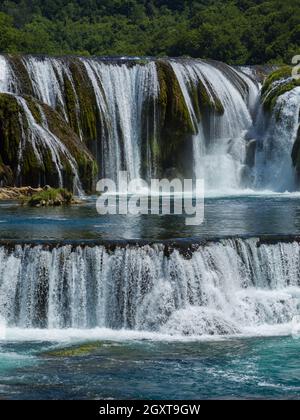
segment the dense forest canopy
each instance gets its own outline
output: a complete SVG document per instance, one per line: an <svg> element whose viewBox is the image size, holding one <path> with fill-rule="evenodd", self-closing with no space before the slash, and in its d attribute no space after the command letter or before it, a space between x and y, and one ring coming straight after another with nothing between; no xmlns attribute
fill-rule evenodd
<svg viewBox="0 0 300 420"><path fill-rule="evenodd" d="M218 59L232 64L255 64L271 62L285 62L290 63L293 56L300 53L300 0L148 0L0 0L0 51L8 53L24 53L57 55L64 54L93 55L181 56L187 56Z"/></svg>

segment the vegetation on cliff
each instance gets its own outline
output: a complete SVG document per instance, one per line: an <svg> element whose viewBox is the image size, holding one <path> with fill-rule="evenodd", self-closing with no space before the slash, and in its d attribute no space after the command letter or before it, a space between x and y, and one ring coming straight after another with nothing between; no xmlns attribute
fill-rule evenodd
<svg viewBox="0 0 300 420"><path fill-rule="evenodd" d="M97 168L96 162L86 147L58 113L48 106L37 101L31 97L23 98L34 120L32 123L18 96L7 94L0 94L0 184L14 186L29 185L33 187L48 185L59 188L59 179L57 171L59 165L63 178L63 183L68 189L73 190L74 180L74 169L71 165L70 156L75 161L82 180L83 188L88 192L92 191ZM44 118L46 118L47 126L41 133ZM47 132L51 138L51 146L47 140Z"/></svg>
<svg viewBox="0 0 300 420"><path fill-rule="evenodd" d="M279 97L284 94L299 86L300 86L300 79L296 79L292 77L292 68L289 66L283 66L269 75L264 84L262 90L262 101L265 111L272 111L276 104Z"/></svg>
<svg viewBox="0 0 300 420"><path fill-rule="evenodd" d="M181 89L178 81L170 63L162 60L156 62L160 88L158 102L160 134L159 152L162 162L162 166L167 168L175 165L178 160L178 154L184 144L195 132L195 128L191 119L190 114Z"/></svg>

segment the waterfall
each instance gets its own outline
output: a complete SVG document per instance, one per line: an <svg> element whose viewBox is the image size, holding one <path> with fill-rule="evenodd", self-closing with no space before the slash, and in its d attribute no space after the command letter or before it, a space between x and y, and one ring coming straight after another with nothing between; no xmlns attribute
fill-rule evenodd
<svg viewBox="0 0 300 420"><path fill-rule="evenodd" d="M29 140L35 156L41 167L44 165L43 158L43 153L46 149L50 152L52 161L56 170L60 188L64 187L63 176L64 167L61 158L64 157L70 166L74 179L73 191L77 194L82 196L83 192L78 172L77 163L67 148L49 129L46 117L41 106L38 108L41 116L42 122L41 124L38 123L29 108L26 101L22 97L16 96L16 98L26 117L27 128L23 127L21 140L18 154L19 158L18 165L18 176L21 175L23 152ZM20 116L21 122L22 126L23 122Z"/></svg>
<svg viewBox="0 0 300 420"><path fill-rule="evenodd" d="M211 64L201 61L196 61L189 63L172 62L172 66L182 89L192 120L197 127L197 133L193 138L194 150L195 173L198 178L204 178L206 189L215 190L238 189L241 185L242 172L246 155L246 141L245 136L252 124L252 118L250 113L253 108L258 95L258 86L248 77L242 73L232 70L228 75L228 71L222 71ZM192 88L198 85L199 81L203 84L211 101L215 104L215 97L220 101L224 109L222 115L212 111L205 122L202 118L198 123L196 117L192 99Z"/></svg>
<svg viewBox="0 0 300 420"><path fill-rule="evenodd" d="M276 191L293 191L297 189L295 172L291 156L299 125L300 94L298 87L280 96L270 116L260 104L260 86L254 79L263 80L263 69L243 68L237 69L218 62L192 59L136 59L132 60L70 57L58 58L26 56L22 57L0 56L0 94L4 92L14 94L26 101L27 94L57 111L92 154L99 167L98 176L116 179L120 170L127 170L129 179L140 177L147 178L174 175L188 177L193 173L196 177L205 179L205 190L224 193L249 188L258 190L265 189ZM182 129L172 118L172 110L176 109L176 98L180 102L178 118L182 123ZM50 144L49 133L42 129L45 143ZM55 165L59 170L60 165L55 154L51 153ZM176 92L171 86L178 83L180 91ZM55 185L60 183L58 170ZM289 84L289 80L282 80L278 82ZM170 122L175 125L173 134ZM170 121L164 121L165 113ZM160 74L161 64L165 69ZM165 88L170 92L166 96Z"/></svg>
<svg viewBox="0 0 300 420"><path fill-rule="evenodd" d="M256 136L258 145L256 155L255 167L253 173L253 181L255 188L263 188L275 191L293 191L297 189L296 184L296 175L292 160L292 152L294 144L296 140L299 127L300 103L300 88L297 87L279 97L273 110L270 118L266 118L262 110L261 110L256 127Z"/></svg>
<svg viewBox="0 0 300 420"><path fill-rule="evenodd" d="M233 239L207 243L186 254L175 249L167 253L164 244L118 247L113 250L100 245L90 246L80 246L64 245L51 248L41 245L17 245L10 247L0 246L0 315L10 327L33 328L92 328L99 327L157 332L173 335L199 336L256 333L289 324L299 315L300 293L300 244L296 242L265 243L257 239Z"/></svg>
<svg viewBox="0 0 300 420"><path fill-rule="evenodd" d="M0 56L0 92L8 92L10 89L9 85L10 73L9 67L6 59L2 56Z"/></svg>
<svg viewBox="0 0 300 420"><path fill-rule="evenodd" d="M59 60L52 58L41 59L33 57L23 58L23 60L32 84L35 95L39 100L55 109L60 108L63 110L64 117L68 120L64 100L64 95L61 87L63 84L65 70Z"/></svg>
<svg viewBox="0 0 300 420"><path fill-rule="evenodd" d="M84 125L90 127L99 118L99 122L93 130L96 144L92 147L99 164L101 175L116 179L119 170L127 170L130 179L142 176L149 178L158 174L157 162L159 135L159 111L157 102L161 90L156 62L150 60L140 63L138 59L131 62L120 60L108 60L80 58L54 58L25 56L20 60L26 75L20 73L20 64L16 74L9 58L1 57L0 66L1 75L0 92L7 91L21 95L29 89L23 82L28 77L34 97L61 113L62 117L74 128L83 142L87 141ZM245 142L244 135L252 121L250 113L253 100L258 94L257 86L247 76L228 67L198 60L169 60L178 80L197 134L193 138L194 150L195 173L204 177L208 189L215 189L224 186L230 188L239 187L241 173L245 156ZM203 120L199 122L190 90L197 85L201 80L212 102L217 98L224 109L223 115L213 112L203 116ZM95 113L93 123L82 121L91 112ZM78 92L79 83L87 84L82 93ZM73 103L71 111L67 104L71 93ZM82 107L89 105L89 112ZM82 79L78 83L78 73ZM72 93L66 83L71 85ZM73 111L76 117L69 115Z"/></svg>
<svg viewBox="0 0 300 420"><path fill-rule="evenodd" d="M155 117L145 113L145 104L151 100L155 102L159 88L155 64L154 62L143 65L138 64L133 66L103 63L92 60L82 60L85 66L89 77L93 86L100 115L104 119L106 127L109 127L108 134L108 138L104 140L106 169L105 175L116 179L119 169L127 170L130 179L137 178L141 175L141 145L143 133L143 125L147 125L147 118L155 122Z"/></svg>

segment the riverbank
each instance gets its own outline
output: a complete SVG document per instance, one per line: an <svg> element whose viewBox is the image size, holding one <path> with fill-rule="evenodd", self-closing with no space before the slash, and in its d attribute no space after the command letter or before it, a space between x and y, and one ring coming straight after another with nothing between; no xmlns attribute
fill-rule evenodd
<svg viewBox="0 0 300 420"><path fill-rule="evenodd" d="M65 189L60 188L56 189L46 186L43 188L21 187L6 187L0 188L0 201L8 201L10 200L15 201L19 201L23 205L27 205L31 207L48 207L68 205L76 204L80 204L82 202L78 199L74 198L73 194Z"/></svg>
<svg viewBox="0 0 300 420"><path fill-rule="evenodd" d="M29 198L36 194L43 192L43 188L34 188L27 186L29 187L1 187L0 190L0 199L1 201L6 200L23 200L27 198Z"/></svg>

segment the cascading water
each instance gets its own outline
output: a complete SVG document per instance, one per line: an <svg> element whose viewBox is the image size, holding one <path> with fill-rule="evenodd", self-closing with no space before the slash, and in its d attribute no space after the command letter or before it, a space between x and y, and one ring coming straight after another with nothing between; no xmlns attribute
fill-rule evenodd
<svg viewBox="0 0 300 420"><path fill-rule="evenodd" d="M255 188L265 188L274 191L293 191L297 189L296 182L296 172L292 160L292 151L296 140L299 127L300 103L300 88L298 87L280 96L277 101L271 116L267 121L262 111L260 112L256 128L257 147L255 167L253 173L253 182Z"/></svg>
<svg viewBox="0 0 300 420"><path fill-rule="evenodd" d="M77 194L82 196L83 192L78 172L77 163L71 154L62 142L49 130L46 118L41 107L38 108L42 119L42 123L38 124L24 99L17 96L17 100L24 112L26 117L26 121L28 126L25 135L25 129L23 129L23 137L20 142L19 153L18 172L21 173L22 159L23 154L22 151L26 146L27 141L29 140L34 152L34 154L41 166L43 165L43 157L42 150L46 149L50 151L52 160L56 169L59 182L59 187L64 187L63 178L63 165L61 159L62 155L67 159L73 174L74 180L73 191Z"/></svg>
<svg viewBox="0 0 300 420"><path fill-rule="evenodd" d="M192 120L196 126L197 134L193 138L194 150L195 172L198 178L204 178L207 189L212 190L238 189L241 184L242 170L245 162L246 146L245 135L252 124L252 119L250 113L258 94L258 88L251 79L241 73L233 72L239 86L227 77L226 72L223 73L212 65L201 61L196 61L187 64L172 62L172 66L182 89ZM213 104L216 98L220 101L224 109L224 113L220 115L212 111L209 116L209 123L201 121L197 123L192 101L192 90L200 81L204 86ZM242 92L242 80L245 85Z"/></svg>
<svg viewBox="0 0 300 420"><path fill-rule="evenodd" d="M204 335L253 334L282 327L289 324L299 315L300 293L300 246L298 242L269 244L260 243L258 239L237 239L207 243L185 256L175 249L168 256L163 245L129 246L112 251L102 246L60 246L50 249L45 246L25 246L17 245L11 249L4 246L0 247L0 316L4 318L9 327L36 328L89 328L100 327L158 332L174 335Z"/></svg>
<svg viewBox="0 0 300 420"><path fill-rule="evenodd" d="M147 120L151 118L152 124L155 124L155 115L147 115L144 108L146 103L150 100L155 101L158 94L159 88L155 63L153 62L143 65L138 64L131 67L124 65L118 65L106 64L91 60L83 60L88 75L93 86L100 115L101 115L107 128L108 138L104 139L103 152L105 169L105 174L109 177L116 179L120 169L127 170L130 179L137 178L141 175L141 144L143 133L143 124L147 126Z"/></svg>
<svg viewBox="0 0 300 420"><path fill-rule="evenodd" d="M64 76L65 70L59 60L52 58L40 59L32 57L22 59L28 72L33 88L35 96L42 102L45 103L55 109L59 108L63 110L64 116L67 120L67 113L65 108L64 97L61 86L64 84Z"/></svg>
<svg viewBox="0 0 300 420"><path fill-rule="evenodd" d="M75 103L76 119L75 128L81 139L85 141L81 118L85 111L81 108L73 73L74 65L81 74L84 69L86 82L90 84L91 90L86 99L96 103L100 123L98 127L97 156L101 174L115 179L120 170L127 170L130 179L144 175L150 178L157 174L156 159L152 150L158 148L159 113L157 107L157 102L161 89L156 62L150 61L144 63L134 62L129 63L120 61L113 63L96 59L77 59L73 62L67 59L32 57L23 57L22 63L32 86L32 92L35 97L60 112L68 123L70 119L66 102L66 80L71 84ZM244 134L251 124L250 107L258 92L256 85L246 76L232 69L224 71L214 64L198 60L180 61L171 60L170 63L178 80L197 134L194 138L194 157L196 174L205 178L208 189L239 187L241 170L244 162L246 145ZM205 116L206 121L197 122L196 113L191 96L191 88L200 81L204 84L206 90L212 101L217 97L224 108L224 115L211 112L209 116ZM0 62L1 78L0 91L7 91L21 95L24 88L19 75L14 74L8 59L2 57Z"/></svg>
<svg viewBox="0 0 300 420"><path fill-rule="evenodd" d="M161 118L164 89L159 72L159 60L131 60L113 59L24 57L15 66L14 59L8 56L0 56L0 92L12 93L22 97L29 92L37 99L58 111L94 155L98 162L99 176L117 179L119 170L127 170L130 179L139 177L148 178L173 173L174 162L164 168L162 161L168 148L172 150L172 131L166 144L162 146ZM270 118L260 104L259 84L254 82L252 78L256 74L252 69L244 68L238 70L216 62L197 60L170 60L162 61L171 68L177 80L194 129L193 146L194 174L199 178L204 178L206 189L225 193L246 188L279 191L293 191L297 188L291 154L299 125L299 89L294 89L279 98ZM200 85L203 89L199 100L200 114L195 103L195 93ZM177 162L178 175L182 175L182 163ZM209 101L211 105L205 109L204 101ZM180 152L179 158L185 159L185 154ZM188 138L184 144L188 147Z"/></svg>
<svg viewBox="0 0 300 420"><path fill-rule="evenodd" d="M6 60L3 56L0 56L0 92L8 92L10 89L9 82L10 76L10 72L8 64Z"/></svg>

